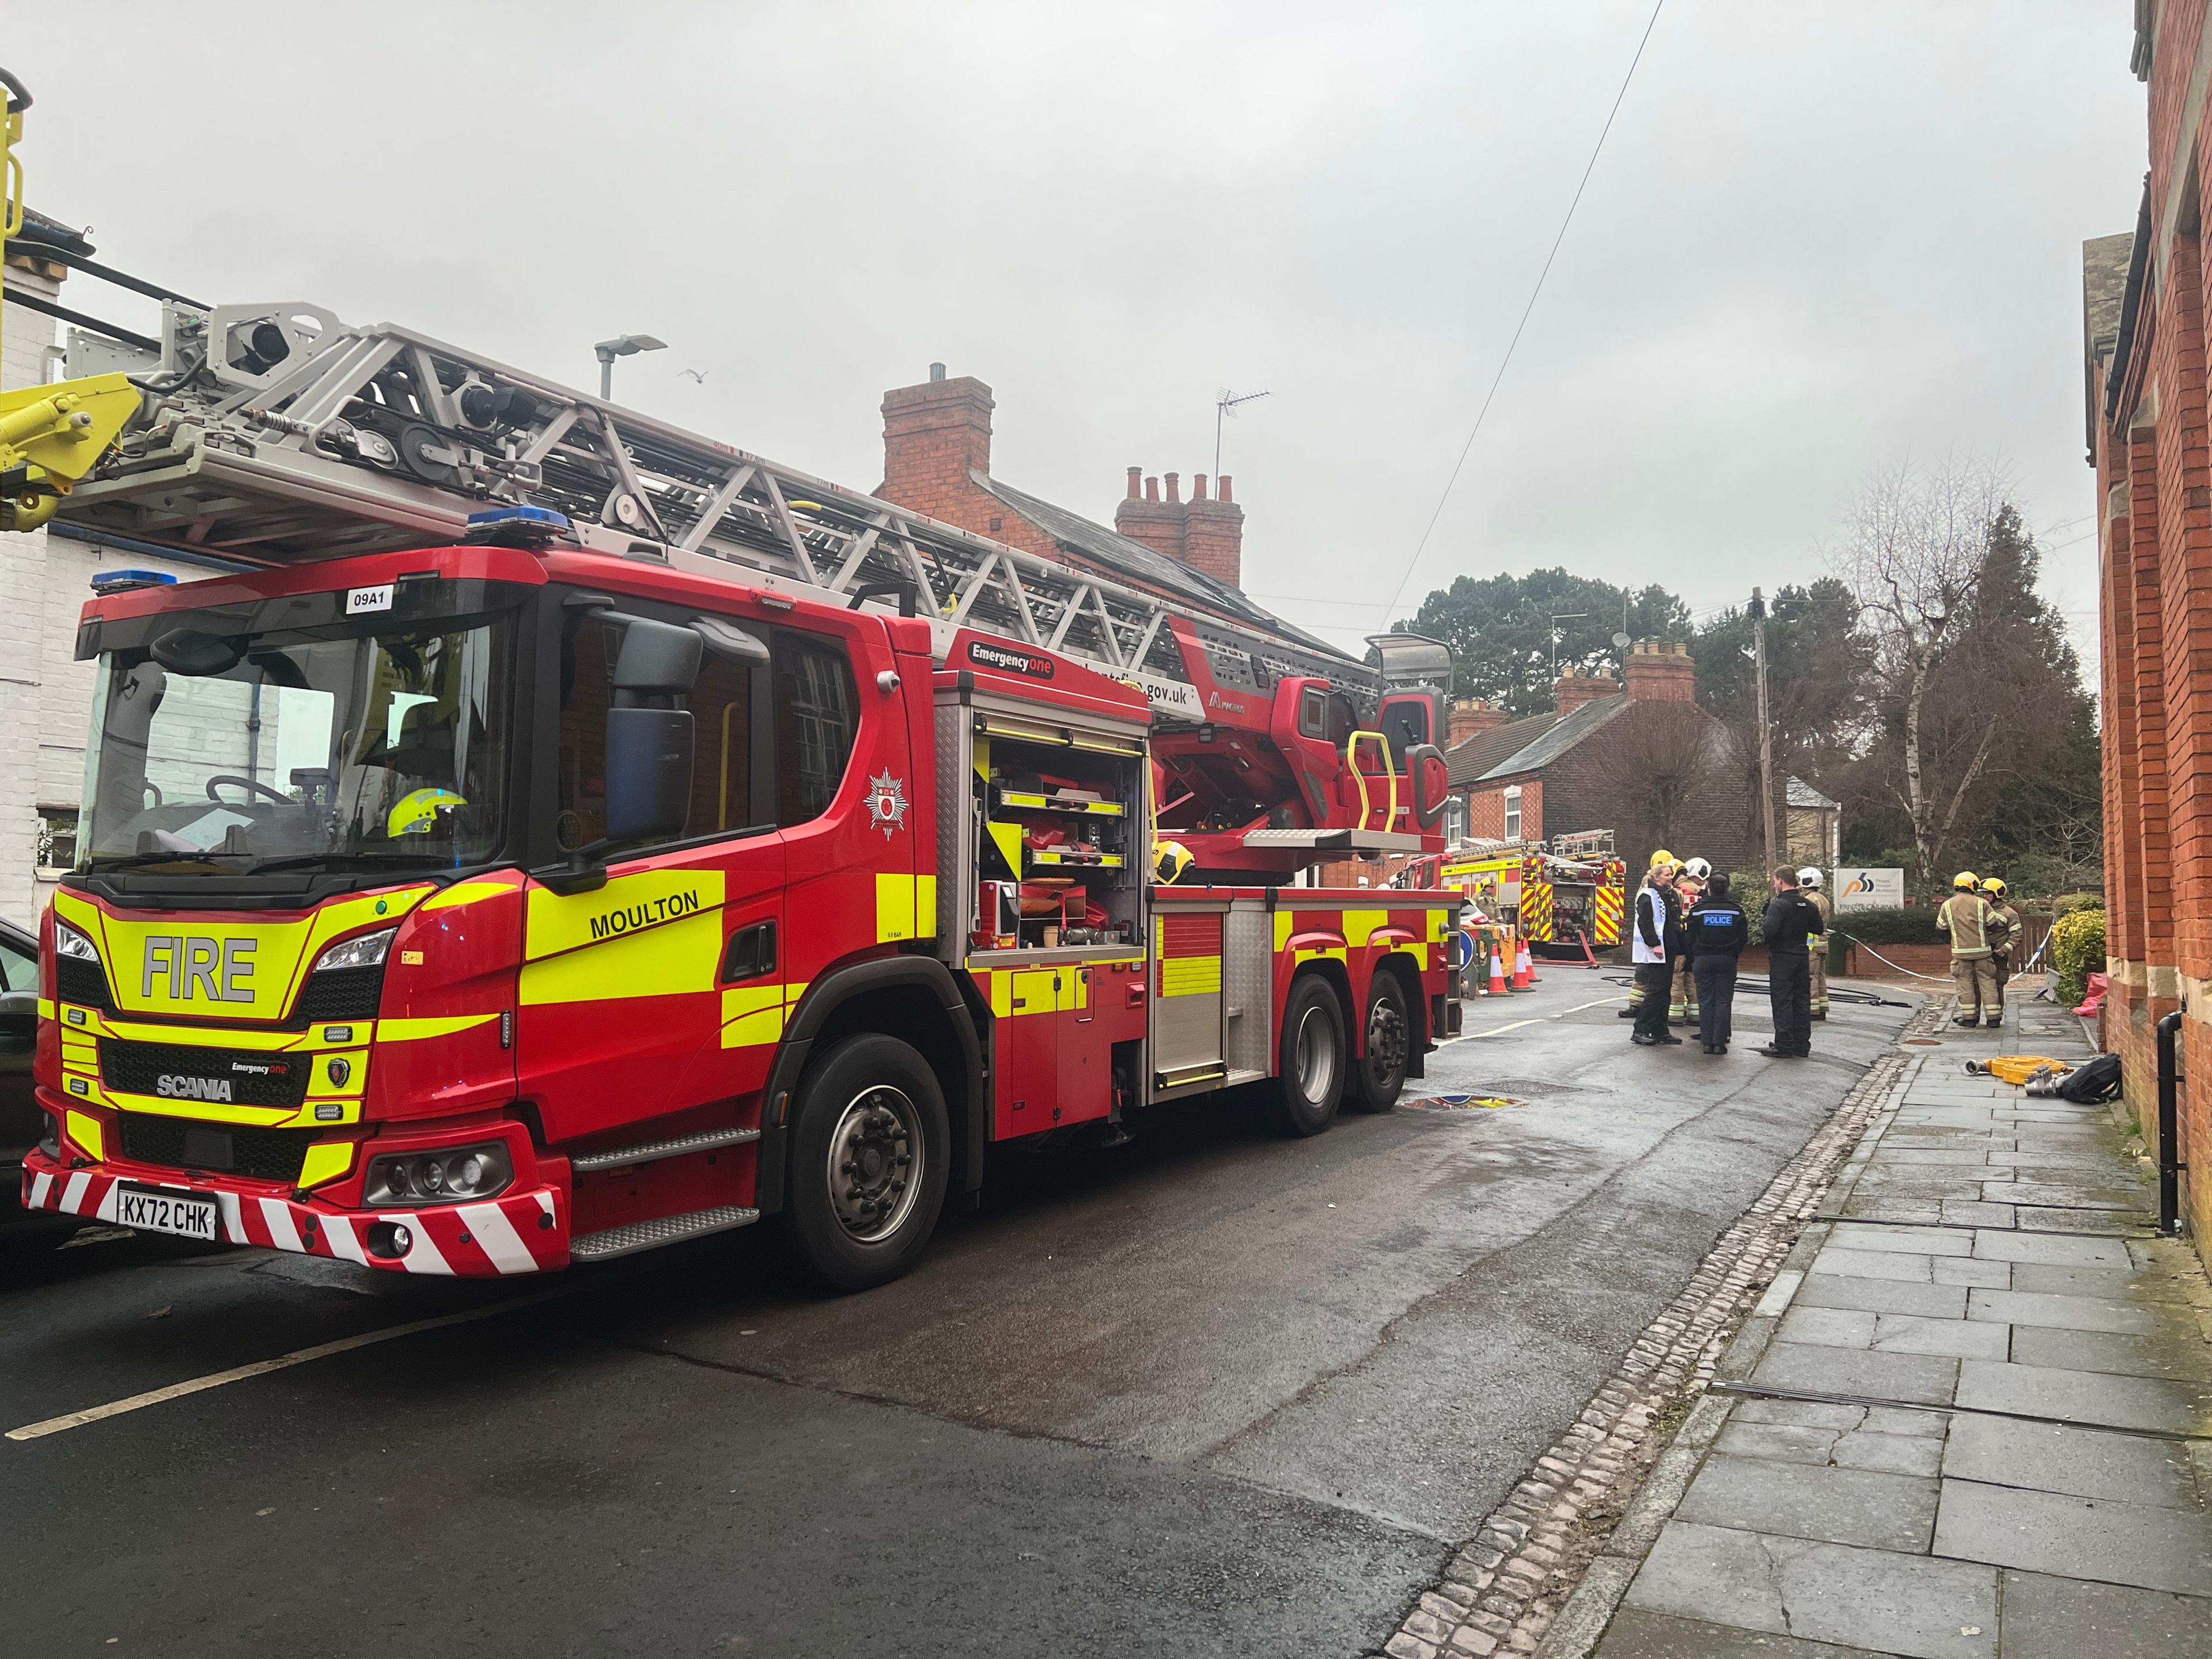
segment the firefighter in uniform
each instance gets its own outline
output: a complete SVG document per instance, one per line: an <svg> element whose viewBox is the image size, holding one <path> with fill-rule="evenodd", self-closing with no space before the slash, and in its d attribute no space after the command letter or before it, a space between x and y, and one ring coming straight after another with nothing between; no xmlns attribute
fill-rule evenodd
<svg viewBox="0 0 2212 1659"><path fill-rule="evenodd" d="M1991 1027L2002 1024L2002 1002L1993 958L1991 939L1999 927L1994 910L1979 890L1978 878L1971 872L1960 872L1954 878L1954 891L1936 911L1936 928L1950 936L1952 975L1959 1007L1954 1022L1961 1027L1973 1028L1985 1020Z"/></svg>
<svg viewBox="0 0 2212 1659"><path fill-rule="evenodd" d="M1690 952L1683 951L1675 960L1671 986L1668 1014L1670 1024L1698 1024L1700 1021L1698 994ZM1702 858L1692 858L1682 865L1673 884L1680 911L1683 914L1705 897L1705 885L1711 872L1709 861Z"/></svg>
<svg viewBox="0 0 2212 1659"><path fill-rule="evenodd" d="M1829 1006L1826 955L1828 923L1832 915L1832 902L1822 890L1822 872L1816 867L1806 866L1798 871L1800 892L1820 914L1820 931L1808 939L1810 987L1810 1019L1823 1022L1827 1017Z"/></svg>
<svg viewBox="0 0 2212 1659"><path fill-rule="evenodd" d="M1990 876L1983 880L1982 890L2005 929L2002 942L1993 946L1993 958L2000 998L2008 982L2016 949L2021 941L2022 922L2019 911L2008 901L2006 884L2000 878Z"/></svg>

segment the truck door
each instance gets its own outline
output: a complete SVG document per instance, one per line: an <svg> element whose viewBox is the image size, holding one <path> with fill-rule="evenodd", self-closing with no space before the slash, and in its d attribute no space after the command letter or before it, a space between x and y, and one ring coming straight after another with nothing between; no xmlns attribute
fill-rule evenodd
<svg viewBox="0 0 2212 1659"><path fill-rule="evenodd" d="M538 1106L548 1139L562 1143L697 1108L702 1127L750 1127L784 1014L787 947L784 915L786 848L773 812L771 705L764 630L731 623L708 634L698 677L684 702L691 717L692 757L688 819L680 835L613 848L603 885L564 893L533 878L526 895L517 1045L520 1093ZM625 600L593 609L572 608L561 618L553 754L554 785L539 798L553 811L553 840L562 851L589 848L605 835L610 677L627 623L639 615L684 625L696 613Z"/></svg>

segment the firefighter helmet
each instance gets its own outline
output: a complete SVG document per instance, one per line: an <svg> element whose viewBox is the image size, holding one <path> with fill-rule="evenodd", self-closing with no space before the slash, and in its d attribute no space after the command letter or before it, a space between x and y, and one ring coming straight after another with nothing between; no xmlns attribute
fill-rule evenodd
<svg viewBox="0 0 2212 1659"><path fill-rule="evenodd" d="M1801 867L1797 873L1800 888L1816 890L1822 885L1822 873L1816 866Z"/></svg>
<svg viewBox="0 0 2212 1659"><path fill-rule="evenodd" d="M2007 891L2006 884L2001 878L1992 876L1983 880L1981 886L1984 892L1994 897L2002 897Z"/></svg>
<svg viewBox="0 0 2212 1659"><path fill-rule="evenodd" d="M1677 861L1670 851L1662 848L1652 854L1650 862L1650 868L1656 870L1674 866Z"/></svg>
<svg viewBox="0 0 2212 1659"><path fill-rule="evenodd" d="M1964 890L1972 890L1978 884L1978 878L1972 871L1961 871L1954 876L1954 889Z"/></svg>
<svg viewBox="0 0 2212 1659"><path fill-rule="evenodd" d="M465 806L465 798L445 787L433 787L418 789L404 797L392 810L387 817L386 836L394 838L405 835L429 833L435 826L438 811Z"/></svg>
<svg viewBox="0 0 2212 1659"><path fill-rule="evenodd" d="M1154 842L1153 853L1155 878L1163 884L1172 884L1188 872L1193 862L1193 855L1179 842L1169 839Z"/></svg>
<svg viewBox="0 0 2212 1659"><path fill-rule="evenodd" d="M1711 873L1711 866L1709 860L1701 857L1692 857L1684 866L1686 873L1701 883L1709 878Z"/></svg>

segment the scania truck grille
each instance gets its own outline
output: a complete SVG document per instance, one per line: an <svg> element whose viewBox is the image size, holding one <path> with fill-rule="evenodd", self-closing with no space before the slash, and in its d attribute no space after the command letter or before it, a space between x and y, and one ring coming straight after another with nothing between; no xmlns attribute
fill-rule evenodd
<svg viewBox="0 0 2212 1659"><path fill-rule="evenodd" d="M278 1052L257 1052L104 1039L99 1043L102 1080L110 1091L168 1098L296 1109L304 1098L312 1066L311 1056Z"/></svg>
<svg viewBox="0 0 2212 1659"><path fill-rule="evenodd" d="M131 1160L167 1167L216 1171L287 1183L297 1182L307 1148L320 1131L271 1129L121 1112L123 1152Z"/></svg>

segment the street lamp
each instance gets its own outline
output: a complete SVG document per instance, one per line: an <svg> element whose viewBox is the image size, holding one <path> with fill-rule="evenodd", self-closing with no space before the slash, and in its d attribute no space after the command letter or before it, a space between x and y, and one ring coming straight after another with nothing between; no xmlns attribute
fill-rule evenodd
<svg viewBox="0 0 2212 1659"><path fill-rule="evenodd" d="M603 400L611 400L612 367L617 357L665 349L666 343L653 336L645 334L626 334L616 338L598 343L593 349L601 366L601 395Z"/></svg>

